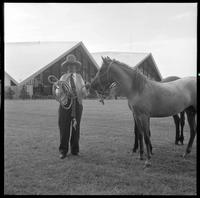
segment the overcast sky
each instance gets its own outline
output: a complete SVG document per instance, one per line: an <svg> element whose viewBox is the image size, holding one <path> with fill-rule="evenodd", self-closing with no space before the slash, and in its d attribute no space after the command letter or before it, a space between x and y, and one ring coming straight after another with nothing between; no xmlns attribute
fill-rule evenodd
<svg viewBox="0 0 200 198"><path fill-rule="evenodd" d="M188 76L196 76L197 63L197 3L108 3L31 3L4 3L4 33L5 42L43 41L82 41L90 52L107 51L144 52L151 52L160 71L163 77L171 75L176 75L181 77Z"/></svg>

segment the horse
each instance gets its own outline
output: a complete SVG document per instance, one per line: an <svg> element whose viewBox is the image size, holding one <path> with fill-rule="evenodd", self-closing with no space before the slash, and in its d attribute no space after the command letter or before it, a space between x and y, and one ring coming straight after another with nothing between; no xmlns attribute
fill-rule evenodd
<svg viewBox="0 0 200 198"><path fill-rule="evenodd" d="M145 167L151 166L151 155L150 126L150 117L166 117L175 115L185 110L190 129L190 136L186 150L183 155L184 159L191 151L194 139L196 135L196 122L195 117L197 113L197 104L196 100L197 94L197 82L196 77L186 77L173 81L163 83L151 80L141 73L138 69L134 69L125 64L118 61L114 59L113 60L108 57L104 58L102 57L103 62L101 67L94 78L91 83L91 88L97 91L98 93L103 95L105 91L109 89L110 85L115 82L116 82L119 87L121 92L125 95L128 101L128 105L131 111L136 122L138 128L138 132L140 147L140 158L143 158L144 149L143 142L144 137L147 153L147 158L145 162Z"/></svg>
<svg viewBox="0 0 200 198"><path fill-rule="evenodd" d="M184 137L183 133L183 129L185 124L185 113L186 112L182 111L179 117L179 114L173 115L173 119L175 124L176 130L175 141L175 143L177 146L179 141L183 146ZM115 82L110 87L110 96L114 96L114 97L116 100L118 96L122 96L118 87ZM138 141L139 141L137 132L137 128L136 121L134 125L134 129L135 139L133 148L132 150L134 154L137 151L138 147ZM168 82L173 81L179 79L180 79L180 77L174 76L170 76L165 78L160 82ZM181 132L180 130L181 127Z"/></svg>

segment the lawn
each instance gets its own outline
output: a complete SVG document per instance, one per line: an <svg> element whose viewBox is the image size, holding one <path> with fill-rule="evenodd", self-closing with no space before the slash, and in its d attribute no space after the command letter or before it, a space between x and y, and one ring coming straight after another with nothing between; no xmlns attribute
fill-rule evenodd
<svg viewBox="0 0 200 198"><path fill-rule="evenodd" d="M126 100L106 100L104 106L96 100L84 100L84 106L81 124L80 149L80 156L74 156L70 155L63 160L59 159L58 147L59 145L59 132L57 123L58 119L58 103L53 100L5 100L5 113L4 118L5 122L4 141L4 194L17 195L21 194L40 195L72 195L76 194L81 195L116 195L120 194L127 195L196 195L196 168L197 164L196 157L196 137L194 142L191 154L185 160L181 156L185 150L189 137L189 130L187 119L184 130L184 134L185 138L183 146L178 146L174 144L175 136L175 126L172 117L151 119L151 138L154 154L152 158L152 167L143 169L144 162L138 159L138 153L132 155L132 149L134 141L134 134L133 130L134 126L133 119Z"/></svg>

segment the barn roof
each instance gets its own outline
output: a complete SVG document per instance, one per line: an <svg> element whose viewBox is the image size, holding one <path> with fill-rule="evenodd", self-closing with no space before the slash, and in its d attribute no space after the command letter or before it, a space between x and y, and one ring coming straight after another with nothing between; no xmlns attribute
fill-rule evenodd
<svg viewBox="0 0 200 198"><path fill-rule="evenodd" d="M5 70L9 72L12 76L19 81L23 81L19 83L22 84L28 79L33 77L44 70L50 66L56 61L61 58L80 45L82 46L96 67L99 68L97 64L82 42L19 42L15 43L6 43L5 46Z"/></svg>

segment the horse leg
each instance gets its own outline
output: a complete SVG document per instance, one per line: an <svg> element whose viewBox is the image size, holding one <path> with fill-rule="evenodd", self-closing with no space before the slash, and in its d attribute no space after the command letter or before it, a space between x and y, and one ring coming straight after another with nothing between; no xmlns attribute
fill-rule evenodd
<svg viewBox="0 0 200 198"><path fill-rule="evenodd" d="M138 137L137 142L139 138L140 152L140 153L139 156L140 154L139 159L142 160L143 160L144 149L143 142L143 133L141 125L141 121L139 117L135 116L134 115L135 119L135 125L137 129L136 131L137 135L137 139Z"/></svg>
<svg viewBox="0 0 200 198"><path fill-rule="evenodd" d="M185 114L183 110L180 114L180 118L181 132L181 136L180 134L179 140L183 146L184 137L183 133L183 129L185 124Z"/></svg>
<svg viewBox="0 0 200 198"><path fill-rule="evenodd" d="M136 152L138 148L138 140L140 144L140 160L143 160L143 152L144 154L143 145L143 138L142 134L139 134L138 128L135 120L135 142L133 150L133 152ZM152 149L152 145L150 140L150 150L152 156L153 154ZM149 129L149 138L151 135L151 133Z"/></svg>
<svg viewBox="0 0 200 198"><path fill-rule="evenodd" d="M190 129L190 138L185 152L186 153L182 156L185 157L191 152L192 145L196 134L196 128L195 117L195 113L193 109L191 108L187 108L186 111L188 121Z"/></svg>
<svg viewBox="0 0 200 198"><path fill-rule="evenodd" d="M137 151L138 147L138 141L139 137L138 136L138 128L135 120L134 118L135 125L134 126L135 140L134 146L133 149L133 153L135 153Z"/></svg>
<svg viewBox="0 0 200 198"><path fill-rule="evenodd" d="M139 138L140 150L140 154L139 159L141 160L145 159L143 157L144 151L143 138L143 134L141 133L138 134Z"/></svg>
<svg viewBox="0 0 200 198"><path fill-rule="evenodd" d="M145 167L147 167L151 166L151 160L150 162L151 156L151 146L150 135L149 137L150 133L149 127L150 125L150 118L148 116L144 115L142 116L141 117L141 125L144 136L145 144L146 144L147 154L147 160L145 162Z"/></svg>
<svg viewBox="0 0 200 198"><path fill-rule="evenodd" d="M152 150L153 148L151 142L151 141L150 142L150 151L152 156L153 154ZM150 137L151 137L151 132L149 128L149 137ZM151 139L149 138L149 139L149 140Z"/></svg>
<svg viewBox="0 0 200 198"><path fill-rule="evenodd" d="M174 115L173 118L175 123L176 129L175 143L177 146L178 144L178 143L180 135L179 125L180 123L180 119L178 115L178 114Z"/></svg>

